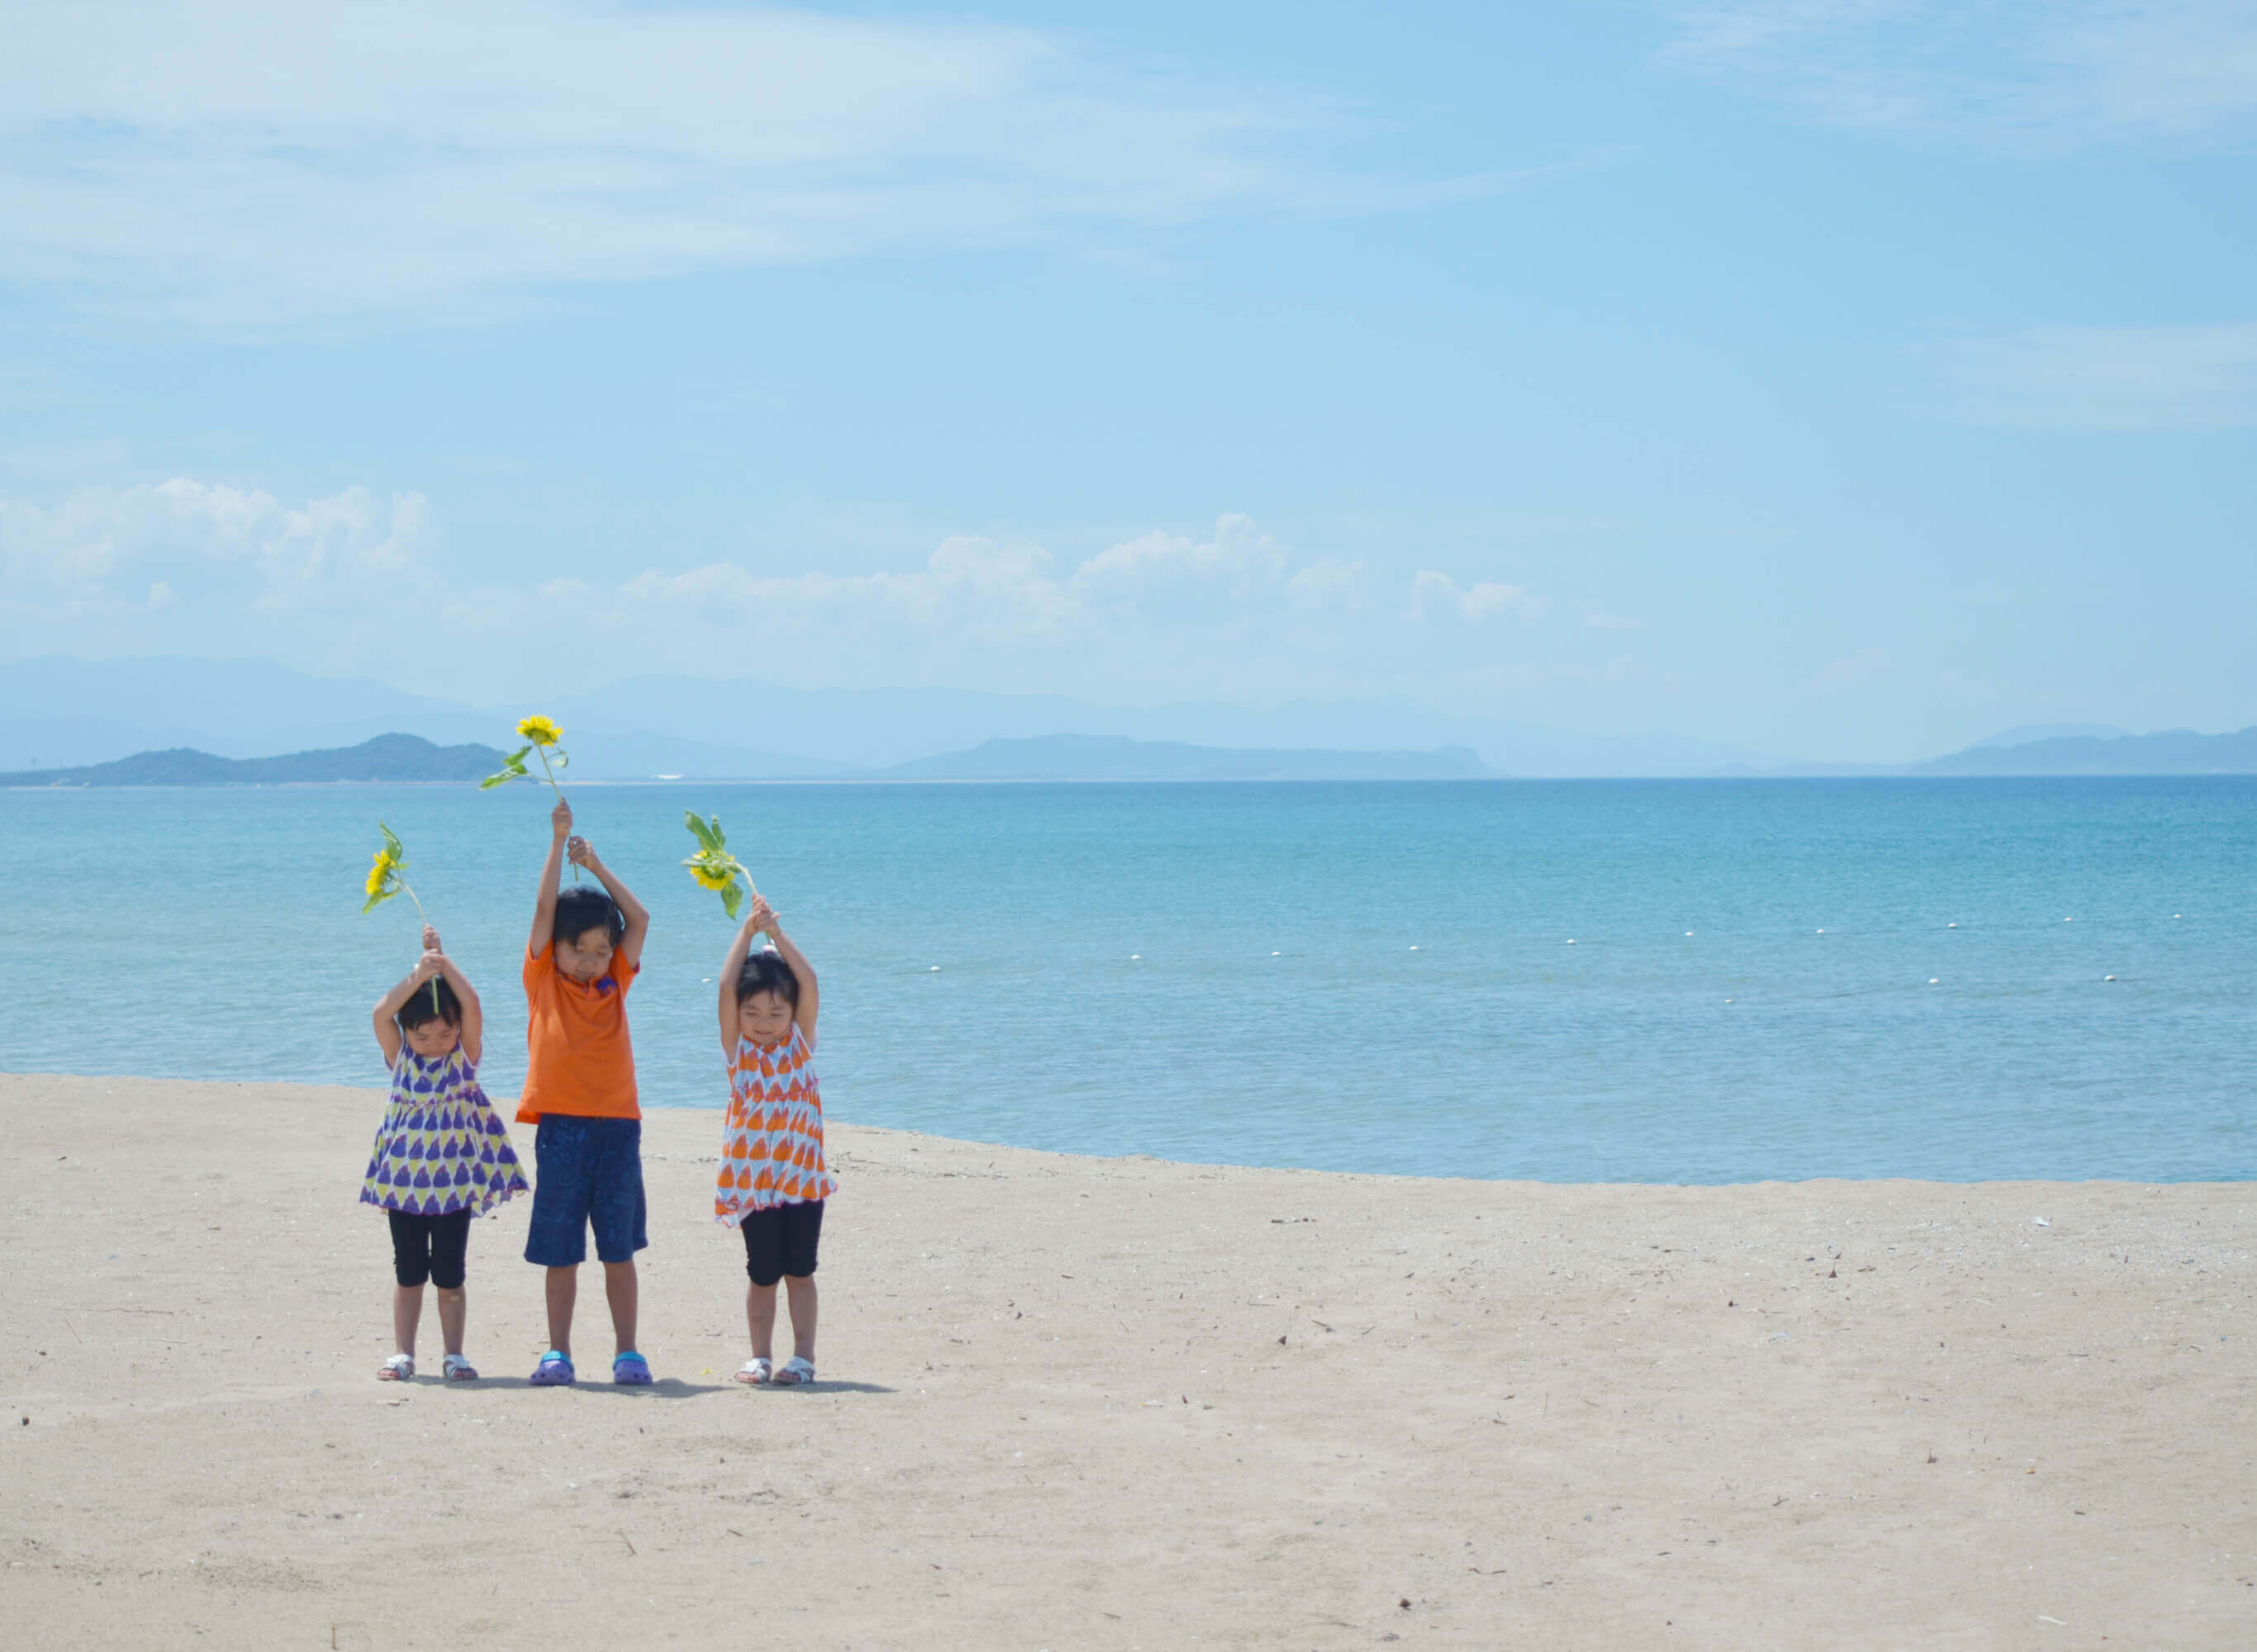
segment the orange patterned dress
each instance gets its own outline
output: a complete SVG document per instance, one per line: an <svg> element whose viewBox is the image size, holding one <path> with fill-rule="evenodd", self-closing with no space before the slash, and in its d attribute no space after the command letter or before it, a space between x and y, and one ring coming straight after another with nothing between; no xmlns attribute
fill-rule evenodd
<svg viewBox="0 0 2257 1652"><path fill-rule="evenodd" d="M716 1221L736 1227L751 1211L828 1198L838 1185L824 1162L821 1098L810 1042L795 1023L785 1042L767 1050L741 1037L730 1066L732 1097L725 1120L715 1204Z"/></svg>

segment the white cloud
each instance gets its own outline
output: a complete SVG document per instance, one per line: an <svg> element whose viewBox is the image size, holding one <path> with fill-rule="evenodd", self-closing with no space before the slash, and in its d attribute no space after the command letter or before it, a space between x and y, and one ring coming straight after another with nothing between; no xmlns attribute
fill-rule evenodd
<svg viewBox="0 0 2257 1652"><path fill-rule="evenodd" d="M1344 106L1311 93L1116 60L1072 37L979 21L880 19L772 8L462 0L445 4L308 4L301 0L209 0L177 7L82 0L70 6L17 8L0 60L0 274L96 283L110 299L229 321L449 302L531 282L614 279L845 255L1045 244L1092 228L1108 235L1245 211L1366 210L1455 199L1531 180L1541 172L1390 185L1312 159L1316 143L1355 125Z"/></svg>
<svg viewBox="0 0 2257 1652"><path fill-rule="evenodd" d="M1805 694L1832 695L1869 682L1889 669L1893 661L1890 653L1883 649L1869 646L1828 664L1801 685Z"/></svg>
<svg viewBox="0 0 2257 1652"><path fill-rule="evenodd" d="M2257 425L2257 321L2233 324L2112 328L2051 327L2024 329L1996 337L1955 342L1938 350L1953 417L1970 423L2006 427L2099 429L2204 429Z"/></svg>
<svg viewBox="0 0 2257 1652"><path fill-rule="evenodd" d="M156 485L82 491L53 509L0 499L0 570L6 574L11 609L46 602L84 607L129 600L125 593L146 591L134 601L156 612L209 597L277 611L361 602L374 593L428 587L430 575L419 559L432 541L428 501L420 494L395 494L386 501L358 485L293 508L266 492L177 478Z"/></svg>
<svg viewBox="0 0 2257 1652"><path fill-rule="evenodd" d="M1415 618L1439 613L1453 613L1468 621L1479 621L1504 613L1527 619L1541 618L1549 611L1549 599L1532 594L1518 585L1495 582L1480 582L1462 589L1450 575L1427 569L1416 575L1411 591L1410 611Z"/></svg>
<svg viewBox="0 0 2257 1652"><path fill-rule="evenodd" d="M923 683L1086 695L1100 700L1439 695L1454 702L1620 683L1643 669L1634 660L1588 657L1583 627L1544 627L1549 599L1503 578L1466 579L1297 553L1249 517L1226 514L1206 533L1154 532L1125 539L1065 567L1040 544L951 535L913 568L804 571L725 561L607 577L564 568L506 589L445 560L433 508L420 493L384 496L359 486L292 505L256 489L179 477L153 486L85 490L49 506L0 499L0 627L23 652L265 654L328 672L358 671L466 698L506 696L555 674L558 637L608 674L757 675L816 687Z"/></svg>
<svg viewBox="0 0 2257 1652"><path fill-rule="evenodd" d="M2048 152L2126 142L2198 147L2239 141L2257 129L2257 11L2245 0L1722 0L1679 8L1680 36L1663 53L1666 63L1788 103L1829 124L1970 141L2008 150Z"/></svg>

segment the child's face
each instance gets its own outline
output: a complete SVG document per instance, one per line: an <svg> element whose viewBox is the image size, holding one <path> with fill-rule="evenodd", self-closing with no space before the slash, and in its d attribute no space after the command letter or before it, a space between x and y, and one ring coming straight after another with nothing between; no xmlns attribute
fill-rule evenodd
<svg viewBox="0 0 2257 1652"><path fill-rule="evenodd" d="M758 1047L771 1048L783 1041L789 1036L795 1013L789 1003L775 992L761 992L739 999L738 1012L741 1034Z"/></svg>
<svg viewBox="0 0 2257 1652"><path fill-rule="evenodd" d="M417 1055L428 1059L441 1057L453 1051L459 1045L460 1031L457 1026L435 1017L403 1032L403 1037L407 1048Z"/></svg>
<svg viewBox="0 0 2257 1652"><path fill-rule="evenodd" d="M602 977L609 968L614 950L607 929L600 925L586 929L569 942L559 938L554 950L558 971L576 981L587 984Z"/></svg>

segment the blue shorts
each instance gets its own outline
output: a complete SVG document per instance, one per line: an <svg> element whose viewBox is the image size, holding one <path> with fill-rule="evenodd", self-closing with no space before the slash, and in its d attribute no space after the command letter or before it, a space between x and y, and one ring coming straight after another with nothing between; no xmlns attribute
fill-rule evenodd
<svg viewBox="0 0 2257 1652"><path fill-rule="evenodd" d="M640 1158L640 1120L549 1114L541 1117L535 1135L536 1182L525 1256L527 1262L546 1267L576 1266L585 1260L588 1229L593 1227L598 1260L607 1263L626 1262L647 1244L646 1201Z"/></svg>

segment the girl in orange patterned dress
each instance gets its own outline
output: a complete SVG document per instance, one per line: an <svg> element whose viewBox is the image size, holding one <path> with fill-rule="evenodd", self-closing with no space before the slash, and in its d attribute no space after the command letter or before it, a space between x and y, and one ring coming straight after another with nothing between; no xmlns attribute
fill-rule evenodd
<svg viewBox="0 0 2257 1652"><path fill-rule="evenodd" d="M718 978L719 1032L728 1066L732 1090L716 1191L716 1221L740 1229L750 1279L746 1307L753 1356L734 1375L740 1383L795 1386L813 1381L817 1296L814 1276L824 1202L837 1186L824 1162L821 1096L812 1062L819 994L815 972L765 900L756 895ZM773 1344L779 1279L788 1294L796 1352L780 1370L773 1363ZM751 942L764 930L772 944L754 954Z"/></svg>

